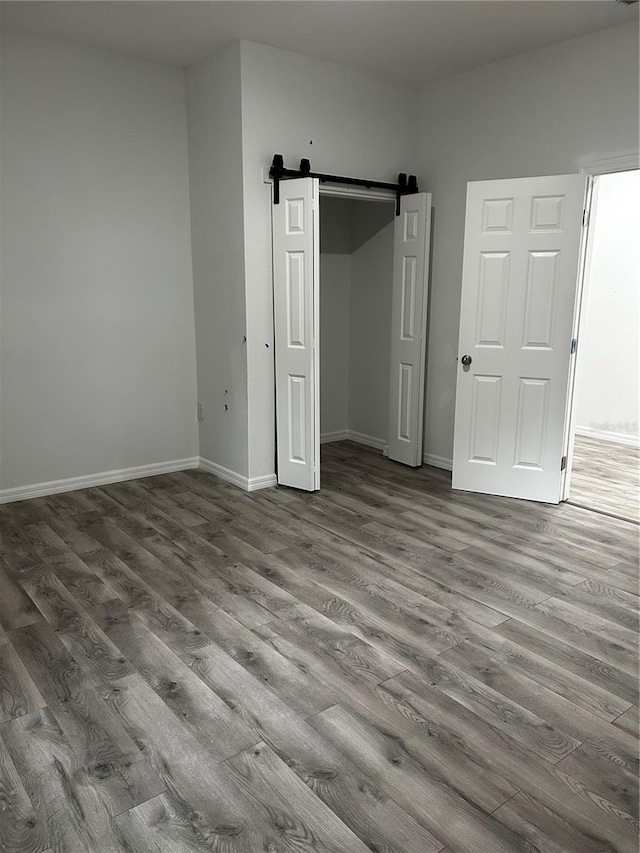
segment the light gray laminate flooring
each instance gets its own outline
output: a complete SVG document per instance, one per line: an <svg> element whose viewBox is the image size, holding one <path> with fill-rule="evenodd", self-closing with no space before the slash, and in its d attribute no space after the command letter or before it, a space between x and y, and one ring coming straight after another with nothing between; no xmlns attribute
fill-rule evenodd
<svg viewBox="0 0 640 853"><path fill-rule="evenodd" d="M280 488L247 494L201 471L184 472L0 506L0 849L5 853L197 853L432 853L613 853L637 853L638 759L638 526L567 504L555 507L451 491L449 474L432 468L408 469L347 442L323 447L322 491L313 495Z"/></svg>
<svg viewBox="0 0 640 853"><path fill-rule="evenodd" d="M577 435L575 439L574 454L569 499L571 503L640 523L640 449L591 437Z"/></svg>

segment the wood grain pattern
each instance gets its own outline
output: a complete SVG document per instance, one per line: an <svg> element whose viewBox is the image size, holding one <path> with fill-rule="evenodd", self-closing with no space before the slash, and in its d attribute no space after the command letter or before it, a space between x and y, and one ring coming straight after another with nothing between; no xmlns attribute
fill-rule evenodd
<svg viewBox="0 0 640 853"><path fill-rule="evenodd" d="M247 754L239 753L234 765L216 764L187 730L176 732L175 717L157 696L134 675L115 683L106 699L115 710L146 758L160 775L173 798L190 817L198 832L213 849L245 852L292 847L304 851L320 850L335 853L342 851L365 853L367 848L335 815L313 796L281 760L273 756L269 762L277 767L268 780L250 784L254 771L247 768L256 764ZM256 759L267 749L260 744L248 751Z"/></svg>
<svg viewBox="0 0 640 853"><path fill-rule="evenodd" d="M46 709L5 724L0 730L0 734L18 771L35 812L35 829L56 851L89 850L125 851L119 840L109 806L110 802L102 796L103 789L87 784L75 751L67 741L50 712Z"/></svg>
<svg viewBox="0 0 640 853"><path fill-rule="evenodd" d="M188 471L0 506L0 847L12 853L193 853L214 850L220 853L486 853L636 853L638 838L638 525L568 504L547 506L452 491L446 471L400 466L367 449L347 442L323 446L323 489L314 495L281 488L248 494L201 471Z"/></svg>
<svg viewBox="0 0 640 853"><path fill-rule="evenodd" d="M574 504L598 511L611 513L615 516L640 523L640 449L589 436L576 435L575 439L571 481L570 500Z"/></svg>
<svg viewBox="0 0 640 853"><path fill-rule="evenodd" d="M256 734L256 738L266 741L285 763L373 850L419 853L439 848L439 844L424 827L402 809L371 778L364 774L300 717L287 702L279 698L272 685L253 676L239 663L211 643L194 651L181 647L173 635L166 638L190 666Z"/></svg>
<svg viewBox="0 0 640 853"><path fill-rule="evenodd" d="M567 820L587 835L591 834L598 840L603 849L630 850L637 844L636 836L637 828L629 820L635 820L634 815L618 814L616 807L605 798L599 796L579 778L561 770L561 762L554 765L511 738L496 737L495 729L483 719L440 691L434 691L428 683L408 673L404 673L384 683L381 688L390 695L390 699L405 709L404 713L416 722L424 731L428 731L433 721L449 729L451 737L461 738L498 773L516 789L527 791L544 803L554 807L561 803L561 811Z"/></svg>
<svg viewBox="0 0 640 853"><path fill-rule="evenodd" d="M567 700L519 672L506 670L488 654L465 643L442 656L440 660L446 660L499 693L536 713L539 718L567 733L577 745L588 743L605 758L637 776L639 770L636 740L631 737Z"/></svg>
<svg viewBox="0 0 640 853"><path fill-rule="evenodd" d="M611 754L603 756L601 745L597 744L584 743L577 749L560 762L560 769L587 784L589 788L615 805L622 811L631 815L637 811L639 792L638 771L630 770L622 762L618 763ZM630 764L637 763L637 753Z"/></svg>
<svg viewBox="0 0 640 853"><path fill-rule="evenodd" d="M162 791L158 777L143 759L113 713L102 701L76 662L48 626L37 624L12 633L11 640L20 655L68 744L72 745L74 760L80 764L79 772L99 795L111 814L117 814Z"/></svg>
<svg viewBox="0 0 640 853"><path fill-rule="evenodd" d="M41 620L42 616L35 604L13 578L7 563L0 558L0 628L10 630L28 625Z"/></svg>
<svg viewBox="0 0 640 853"><path fill-rule="evenodd" d="M7 749L0 737L0 849L9 853L40 853L44 851L46 834L44 826L39 822L31 800L28 795Z"/></svg>
<svg viewBox="0 0 640 853"><path fill-rule="evenodd" d="M145 680L197 739L221 761L256 743L256 738L253 732L241 723L224 702L199 679L136 615L121 602L113 602L94 610L108 635L125 653Z"/></svg>
<svg viewBox="0 0 640 853"><path fill-rule="evenodd" d="M629 707L629 709L614 720L613 723L615 726L620 728L637 738L639 734L640 726L639 713L639 709L637 705Z"/></svg>
<svg viewBox="0 0 640 853"><path fill-rule="evenodd" d="M497 821L459 795L439 778L423 772L420 762L400 739L367 723L353 712L336 705L311 719L312 725L328 738L356 764L379 781L400 804L442 840L458 849L481 849L505 853L521 848L521 839ZM442 822L437 816L447 812L452 816L449 823Z"/></svg>
<svg viewBox="0 0 640 853"><path fill-rule="evenodd" d="M31 678L22 660L10 643L0 644L0 723L30 713L35 710L46 707L46 703Z"/></svg>
<svg viewBox="0 0 640 853"><path fill-rule="evenodd" d="M194 828L189 812L167 794L161 794L116 817L116 822L126 841L128 851L135 853L146 853L150 850L163 853L208 853L212 850L207 839Z"/></svg>

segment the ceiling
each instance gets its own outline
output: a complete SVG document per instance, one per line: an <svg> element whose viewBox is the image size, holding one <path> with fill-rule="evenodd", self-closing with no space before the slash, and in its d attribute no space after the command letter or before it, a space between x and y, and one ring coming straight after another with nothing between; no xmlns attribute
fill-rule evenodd
<svg viewBox="0 0 640 853"><path fill-rule="evenodd" d="M96 47L167 64L186 66L239 38L250 40L417 83L433 81L533 49L638 19L638 5L627 6L612 0L398 0L290 0L275 2L268 0L198 0L150 0L68 1L26 2L0 1L0 14L3 27Z"/></svg>

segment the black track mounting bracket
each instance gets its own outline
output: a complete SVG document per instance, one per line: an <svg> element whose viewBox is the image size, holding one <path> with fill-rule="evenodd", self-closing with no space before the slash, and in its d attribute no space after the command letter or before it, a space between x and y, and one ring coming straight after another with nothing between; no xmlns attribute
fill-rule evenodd
<svg viewBox="0 0 640 853"><path fill-rule="evenodd" d="M283 155L275 154L269 171L269 176L273 182L273 204L279 204L280 198L280 181L289 179L305 177L314 177L319 179L321 183L330 183L389 190L396 194L396 215L400 215L400 200L402 196L419 192L416 176L399 173L397 183L384 182L372 180L319 173L311 171L310 161L305 158L301 159L299 170L285 168Z"/></svg>

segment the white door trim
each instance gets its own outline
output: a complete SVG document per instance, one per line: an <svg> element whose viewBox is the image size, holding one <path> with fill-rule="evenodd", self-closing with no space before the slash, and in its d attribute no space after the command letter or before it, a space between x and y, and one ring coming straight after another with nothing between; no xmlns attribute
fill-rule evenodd
<svg viewBox="0 0 640 853"><path fill-rule="evenodd" d="M640 167L640 153L636 151L630 153L619 155L613 157L579 161L579 168L581 173L593 176L639 169Z"/></svg>
<svg viewBox="0 0 640 853"><path fill-rule="evenodd" d="M578 347L581 314L583 310L584 297L591 255L590 225L595 207L594 179L595 175L583 168L580 173L588 175L585 198L578 273L578 280L572 328L572 338ZM574 421L577 349L572 354L568 382L563 445L563 456L567 459L561 482L560 502L566 501L569 495L573 461L574 443Z"/></svg>
<svg viewBox="0 0 640 853"><path fill-rule="evenodd" d="M396 193L392 190L387 190L379 188L369 188L358 186L342 185L338 185L326 183L320 183L319 190L320 195L338 197L347 197L347 198L378 202L395 203L396 199ZM263 168L263 183L268 184L273 184L273 180L269 174L269 167Z"/></svg>
<svg viewBox="0 0 640 853"><path fill-rule="evenodd" d="M370 189L354 186L343 186L324 184L320 184L319 192L321 196L336 197L344 197L352 199L376 202L391 203L395 203L396 199L396 195L393 191L380 189Z"/></svg>

